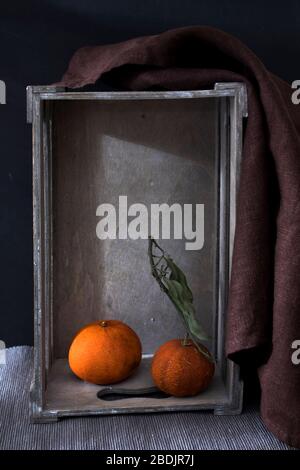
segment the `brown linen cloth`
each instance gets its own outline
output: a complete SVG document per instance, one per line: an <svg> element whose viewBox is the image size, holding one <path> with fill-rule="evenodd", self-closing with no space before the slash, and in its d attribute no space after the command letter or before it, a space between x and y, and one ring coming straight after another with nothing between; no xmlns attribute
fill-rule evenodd
<svg viewBox="0 0 300 470"><path fill-rule="evenodd" d="M300 447L300 365L294 365L291 360L293 341L300 338L300 107L291 103L291 86L271 74L251 51L237 39L223 32L210 27L189 27L168 31L159 35L137 38L118 44L81 48L75 53L60 84L72 88L94 83L100 78L117 87L130 90L163 89L175 90L208 88L221 81L241 81L247 84L249 117L246 126L238 203L236 231L228 313L227 342L227 355L241 364L257 364L262 392L261 413L266 426L280 439L295 447Z"/></svg>

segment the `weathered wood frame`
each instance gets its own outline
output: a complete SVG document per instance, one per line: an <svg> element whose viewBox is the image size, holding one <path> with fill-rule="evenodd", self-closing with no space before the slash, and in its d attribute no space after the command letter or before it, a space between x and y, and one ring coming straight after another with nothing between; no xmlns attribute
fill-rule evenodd
<svg viewBox="0 0 300 470"><path fill-rule="evenodd" d="M218 292L218 320L216 324L218 341L215 352L222 371L226 389L226 396L220 401L182 407L183 410L192 409L213 409L216 415L241 413L243 385L239 378L239 367L225 358L224 345L225 316L230 275L235 226L236 198L239 176L239 170L242 153L243 118L247 117L247 102L246 87L240 83L218 83L213 90L165 92L72 92L56 87L27 87L27 120L32 123L33 145L33 240L34 250L33 254L34 274L34 374L30 396L32 422L45 422L52 421L64 416L73 416L138 412L177 411L181 408L170 406L135 408L134 406L118 409L112 406L110 410L105 409L79 410L51 410L45 408L45 394L47 378L52 362L52 284L51 280L52 264L52 253L51 249L52 233L51 213L52 213L51 175L52 135L52 116L51 112L53 100L159 100L219 98L219 125L220 137L219 160L220 164L219 183L219 204L221 208L225 206L228 210L220 211L219 226L219 247Z"/></svg>

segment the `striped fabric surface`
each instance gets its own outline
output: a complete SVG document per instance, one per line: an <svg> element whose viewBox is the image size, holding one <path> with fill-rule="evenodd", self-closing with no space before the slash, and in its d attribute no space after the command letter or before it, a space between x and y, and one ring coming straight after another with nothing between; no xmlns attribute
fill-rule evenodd
<svg viewBox="0 0 300 470"><path fill-rule="evenodd" d="M265 450L271 449L288 450L288 446L279 441L271 434L265 428L256 409L245 406L243 414L239 416L226 416L216 417L210 412L201 413L196 412L117 416L86 418L64 419L57 423L47 424L29 424L29 389L32 373L33 350L29 347L24 346L6 349L6 365L0 365L0 449L46 450L50 449L65 450L140 450L144 449L149 450Z"/></svg>

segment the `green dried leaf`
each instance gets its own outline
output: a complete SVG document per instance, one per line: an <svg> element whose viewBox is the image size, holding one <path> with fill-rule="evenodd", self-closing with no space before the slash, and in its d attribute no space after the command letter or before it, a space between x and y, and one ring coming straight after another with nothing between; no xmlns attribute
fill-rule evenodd
<svg viewBox="0 0 300 470"><path fill-rule="evenodd" d="M189 328L189 330L191 334L196 340L201 341L208 341L209 339L208 335L207 335L202 327L196 318L195 313L195 311L193 305L186 305L185 303L185 309L189 311L188 317L186 318Z"/></svg>
<svg viewBox="0 0 300 470"><path fill-rule="evenodd" d="M185 292L185 296L192 302L193 302L193 295L191 290L188 285L185 274L182 271L175 263L170 257L166 256L165 258L168 265L171 271L170 274L169 278L170 280L174 280L179 282L183 288Z"/></svg>
<svg viewBox="0 0 300 470"><path fill-rule="evenodd" d="M206 334L204 330L201 326L196 318L195 314L195 310L193 304L186 297L186 293L184 288L177 280L164 279L164 283L168 289L169 296L181 314L187 327L187 328L191 335L195 339L199 341L206 341L210 338Z"/></svg>
<svg viewBox="0 0 300 470"><path fill-rule="evenodd" d="M168 291L170 295L173 299L177 300L178 303L180 303L181 308L182 312L184 310L188 311L189 306L192 307L192 304L187 297L186 292L184 288L178 281L166 278L165 277L164 282L168 289Z"/></svg>

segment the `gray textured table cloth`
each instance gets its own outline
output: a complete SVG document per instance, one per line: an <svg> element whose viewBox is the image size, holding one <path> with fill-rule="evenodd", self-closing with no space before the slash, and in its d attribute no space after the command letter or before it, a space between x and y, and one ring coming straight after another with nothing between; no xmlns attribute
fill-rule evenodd
<svg viewBox="0 0 300 470"><path fill-rule="evenodd" d="M242 415L238 416L225 416L217 417L209 412L202 413L198 412L117 416L67 419L51 424L29 424L29 390L32 373L33 350L28 346L8 348L6 354L7 358L6 365L0 365L0 450L6 449L45 450L49 449L66 450L130 450L134 449L139 450L214 450L245 449L249 450L290 449L285 444L277 440L264 426L255 407L246 406Z"/></svg>

